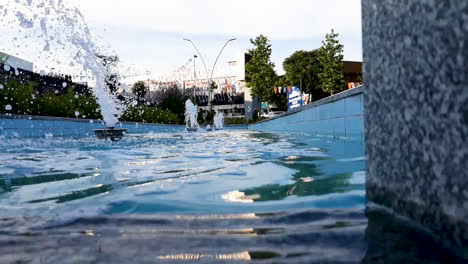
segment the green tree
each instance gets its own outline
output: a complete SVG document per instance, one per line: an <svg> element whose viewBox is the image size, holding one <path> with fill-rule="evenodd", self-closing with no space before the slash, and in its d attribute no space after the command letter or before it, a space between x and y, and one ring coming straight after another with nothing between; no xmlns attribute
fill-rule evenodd
<svg viewBox="0 0 468 264"><path fill-rule="evenodd" d="M309 51L300 50L295 52L289 57L284 60L283 64L283 68L285 71L285 77L289 86L299 86L304 93L312 94L318 89L320 89L320 82L319 75L322 69L321 64L319 60L319 50L315 50Z"/></svg>
<svg viewBox="0 0 468 264"><path fill-rule="evenodd" d="M271 101L272 104L276 105L278 111L279 110L285 111L288 109L287 102L287 96L284 94L279 94L273 94L270 101ZM286 79L285 75L280 75L282 76L278 76L275 82L275 87L283 87L288 86L288 83Z"/></svg>
<svg viewBox="0 0 468 264"><path fill-rule="evenodd" d="M176 114L181 122L185 119L185 101L190 98L190 94L185 91L181 89L176 85L171 86L167 87L161 89L156 92L156 99L158 108Z"/></svg>
<svg viewBox="0 0 468 264"><path fill-rule="evenodd" d="M251 44L253 44L255 48L249 49L249 53L252 57L250 61L246 65L246 74L247 86L251 88L252 93L260 98L260 101L264 101L272 103L272 98L274 94L273 89L277 76L273 66L275 66L270 59L272 51L270 42L267 37L260 35L254 39L250 39Z"/></svg>
<svg viewBox="0 0 468 264"><path fill-rule="evenodd" d="M132 93L136 95L137 96L137 100L140 104L143 101L147 93L147 88L144 82L142 81L138 81L132 85Z"/></svg>
<svg viewBox="0 0 468 264"><path fill-rule="evenodd" d="M36 112L37 104L35 103L35 99L36 95L35 90L37 86L37 83L32 82L25 84L21 84L14 80L0 82L2 89L0 89L0 113L4 112L8 113L19 114L33 114Z"/></svg>
<svg viewBox="0 0 468 264"><path fill-rule="evenodd" d="M155 106L151 106L141 105L142 106L129 107L125 112L120 119L123 121L137 122L156 123L173 124L177 124L181 122L181 121L177 115L160 109Z"/></svg>
<svg viewBox="0 0 468 264"><path fill-rule="evenodd" d="M325 92L333 94L344 90L345 83L345 79L343 69L343 45L338 42L337 38L339 34L334 32L332 28L331 33L327 34L324 41L322 41L322 46L319 50L318 60L322 66L322 71L318 75L320 83L320 88Z"/></svg>
<svg viewBox="0 0 468 264"><path fill-rule="evenodd" d="M9 81L1 82L3 88L0 91L0 113L26 114L65 117L73 117L97 119L102 117L99 111L99 106L94 97L87 96L75 93L72 86L68 89L67 93L60 94L50 93L46 93L41 95L36 92L38 84L35 82L22 83L14 79L10 79Z"/></svg>

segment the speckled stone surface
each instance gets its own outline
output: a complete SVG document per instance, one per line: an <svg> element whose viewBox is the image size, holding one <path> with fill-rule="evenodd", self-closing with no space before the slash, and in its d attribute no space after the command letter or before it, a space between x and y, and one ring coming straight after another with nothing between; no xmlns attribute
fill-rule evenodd
<svg viewBox="0 0 468 264"><path fill-rule="evenodd" d="M468 0L363 0L363 40L365 83L364 99L365 109L365 134L368 163L367 194L369 200L388 207L398 213L411 218L427 227L445 247L468 259Z"/></svg>

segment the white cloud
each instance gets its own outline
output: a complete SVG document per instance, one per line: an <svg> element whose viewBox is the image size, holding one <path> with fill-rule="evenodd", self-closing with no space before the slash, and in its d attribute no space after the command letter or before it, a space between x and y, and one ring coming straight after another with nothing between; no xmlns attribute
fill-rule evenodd
<svg viewBox="0 0 468 264"><path fill-rule="evenodd" d="M347 60L362 60L360 0L230 0L77 0L63 0L69 7L78 6L93 34L94 39L101 39L113 49L124 64L136 65L140 72L145 73L149 71L158 74L170 72L185 64L195 54L192 46L181 38L186 37L193 39L205 58L208 69L211 67L220 49L227 39L236 37L237 41L230 43L226 48L217 64L217 69L227 66L228 61L236 58L239 53L244 52L251 47L249 40L260 33L270 37L273 51L272 59L276 66L277 72L282 74L282 60L297 50L311 50L319 47L324 36L332 28L340 34L339 40L345 47L344 55ZM23 58L32 60L37 65L46 64L51 67L64 67L63 61L67 57L65 53L71 53L67 45L62 43L45 54L36 52L43 49L44 44L24 36L16 41L10 41L15 35L27 35L25 30L19 34L19 25L10 24L0 17L0 33L5 37L0 39L0 49ZM29 2L29 0L6 0L10 5ZM31 9L29 13L34 14L39 11ZM53 26L53 18L48 21ZM199 62L198 69L202 69ZM46 0L33 0L37 2ZM63 33L60 29L56 32Z"/></svg>
<svg viewBox="0 0 468 264"><path fill-rule="evenodd" d="M182 37L190 36L197 44L206 58L208 64L211 65L224 40L233 37L238 37L237 41L228 46L218 64L223 65L237 53L246 51L250 46L248 39L263 33L273 41L273 58L278 72L282 73L282 61L294 51L300 49L308 50L320 47L320 42L332 28L340 34L340 40L345 46L345 59L361 60L361 7L360 0L239 0L235 1L217 0L166 0L132 0L80 0L73 3L79 6L91 26L100 29L99 33L120 53L122 59L135 64L142 63L155 72L167 71L185 63L193 52L188 44L181 41ZM134 36L130 36L124 32L131 32L133 28L135 32ZM106 28L114 33L101 31Z"/></svg>
<svg viewBox="0 0 468 264"><path fill-rule="evenodd" d="M154 0L80 0L74 2L82 8L89 22L101 24L126 25L149 29L160 32L178 32L188 34L226 34L240 36L252 36L262 33L272 38L287 39L298 39L322 36L332 28L339 32L345 32L355 34L361 34L361 22L360 0L268 0L200 0L196 1L188 0L172 0L168 1Z"/></svg>

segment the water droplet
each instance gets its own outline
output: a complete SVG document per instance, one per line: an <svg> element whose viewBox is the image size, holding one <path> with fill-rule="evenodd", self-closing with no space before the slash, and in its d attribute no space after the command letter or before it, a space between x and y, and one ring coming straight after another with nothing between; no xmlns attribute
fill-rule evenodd
<svg viewBox="0 0 468 264"><path fill-rule="evenodd" d="M77 99L79 98L79 95L77 94L76 93L74 97Z"/></svg>
<svg viewBox="0 0 468 264"><path fill-rule="evenodd" d="M0 85L0 89L1 91L4 87L1 83Z"/></svg>
<svg viewBox="0 0 468 264"><path fill-rule="evenodd" d="M67 83L65 82L63 82L62 85L65 89L67 87Z"/></svg>
<svg viewBox="0 0 468 264"><path fill-rule="evenodd" d="M12 106L9 104L8 103L5 107L5 110L10 111L12 110Z"/></svg>
<svg viewBox="0 0 468 264"><path fill-rule="evenodd" d="M60 92L57 90L55 90L55 94L58 94Z"/></svg>
<svg viewBox="0 0 468 264"><path fill-rule="evenodd" d="M5 64L4 67L5 72L6 71L10 71L11 67L10 66Z"/></svg>
<svg viewBox="0 0 468 264"><path fill-rule="evenodd" d="M80 114L78 111L75 111L75 115L77 118Z"/></svg>

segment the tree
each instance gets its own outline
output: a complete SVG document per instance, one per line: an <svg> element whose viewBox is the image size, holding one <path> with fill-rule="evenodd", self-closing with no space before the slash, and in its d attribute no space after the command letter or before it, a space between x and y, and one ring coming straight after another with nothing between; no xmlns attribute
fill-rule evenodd
<svg viewBox="0 0 468 264"><path fill-rule="evenodd" d="M304 93L312 94L318 89L320 89L320 82L319 75L322 69L322 67L318 58L320 53L319 50L315 50L309 51L300 50L295 52L283 62L283 67L285 71L285 76L288 86L299 86Z"/></svg>
<svg viewBox="0 0 468 264"><path fill-rule="evenodd" d="M138 81L134 83L132 87L132 93L136 95L137 96L137 100L140 104L143 101L147 93L147 88L144 82L142 81Z"/></svg>
<svg viewBox="0 0 468 264"><path fill-rule="evenodd" d="M288 108L287 96L284 94L273 94L273 95L271 99L271 103L276 105L278 111L279 110L286 111ZM278 76L274 86L277 87L283 87L288 86L288 83L286 79L285 75L280 75L282 76Z"/></svg>
<svg viewBox="0 0 468 264"><path fill-rule="evenodd" d="M272 51L268 38L262 35L258 35L255 39L250 39L251 44L253 44L255 48L249 49L249 53L252 57L250 61L246 65L246 74L247 86L251 88L252 94L260 97L261 101L271 102L272 97L274 94L273 89L277 76L273 66L275 66L270 59Z"/></svg>
<svg viewBox="0 0 468 264"><path fill-rule="evenodd" d="M323 68L321 72L318 75L320 83L320 88L324 91L333 94L340 91L344 90L345 83L345 79L343 69L343 45L338 42L337 38L339 34L334 32L332 28L331 33L327 34L325 39L326 40L322 41L323 46L319 49L319 54L318 59Z"/></svg>
<svg viewBox="0 0 468 264"><path fill-rule="evenodd" d="M185 120L185 101L190 98L190 94L185 91L181 89L176 85L165 87L161 89L156 92L156 99L158 108L176 114L180 120Z"/></svg>

